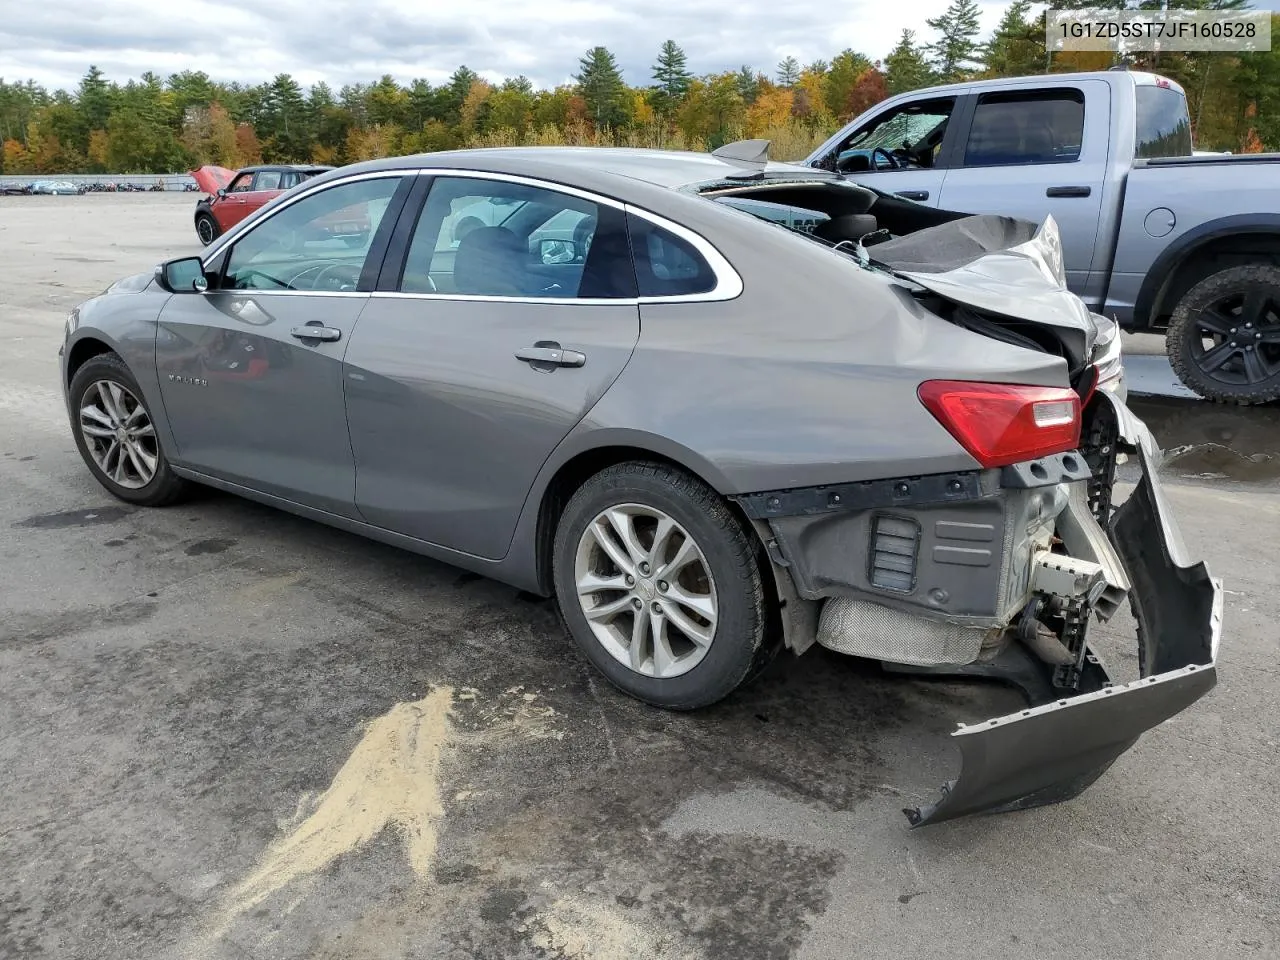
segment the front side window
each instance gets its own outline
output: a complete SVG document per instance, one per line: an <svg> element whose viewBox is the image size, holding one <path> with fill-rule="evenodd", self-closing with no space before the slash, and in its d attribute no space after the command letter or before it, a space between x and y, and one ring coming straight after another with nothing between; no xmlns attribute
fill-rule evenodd
<svg viewBox="0 0 1280 960"><path fill-rule="evenodd" d="M837 156L837 168L848 171L871 171L893 169L926 169L934 166L956 100L948 99L911 103L880 115L852 135L841 147Z"/></svg>
<svg viewBox="0 0 1280 960"><path fill-rule="evenodd" d="M1136 145L1135 156L1140 159L1149 158L1191 156L1193 147L1187 103L1184 95L1170 87L1151 85L1138 85L1136 89Z"/></svg>
<svg viewBox="0 0 1280 960"><path fill-rule="evenodd" d="M1073 89L984 95L978 102L965 148L964 165L968 167L1071 162L1079 159L1084 132L1084 98L1080 91Z"/></svg>
<svg viewBox="0 0 1280 960"><path fill-rule="evenodd" d="M253 187L253 174L241 174L234 179L226 190L231 193L250 192Z"/></svg>
<svg viewBox="0 0 1280 960"><path fill-rule="evenodd" d="M441 177L433 184L411 240L399 287L402 292L521 298L631 298L637 295L623 213L611 207L552 190L499 180Z"/></svg>
<svg viewBox="0 0 1280 960"><path fill-rule="evenodd" d="M261 223L236 242L229 255L221 285L222 289L283 290L355 290L373 237L402 178L384 177L343 184L322 190L288 206Z"/></svg>
<svg viewBox="0 0 1280 960"><path fill-rule="evenodd" d="M711 266L692 243L641 217L628 215L640 297L683 297L711 292L717 286L717 278Z"/></svg>

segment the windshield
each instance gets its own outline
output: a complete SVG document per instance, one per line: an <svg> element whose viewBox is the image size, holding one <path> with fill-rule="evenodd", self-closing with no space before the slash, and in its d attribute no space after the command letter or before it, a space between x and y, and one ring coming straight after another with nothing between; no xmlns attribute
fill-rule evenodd
<svg viewBox="0 0 1280 960"><path fill-rule="evenodd" d="M1169 87L1150 85L1141 85L1136 88L1136 159L1192 156L1192 140L1187 103L1184 94Z"/></svg>

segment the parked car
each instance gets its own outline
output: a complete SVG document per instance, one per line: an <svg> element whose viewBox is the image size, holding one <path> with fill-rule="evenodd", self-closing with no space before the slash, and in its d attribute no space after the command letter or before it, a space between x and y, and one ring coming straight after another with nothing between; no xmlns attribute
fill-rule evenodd
<svg viewBox="0 0 1280 960"><path fill-rule="evenodd" d="M0 195L31 195L33 192L31 183L26 184L8 182L0 184Z"/></svg>
<svg viewBox="0 0 1280 960"><path fill-rule="evenodd" d="M31 186L32 194L57 195L77 195L83 193L84 189L69 181L61 180L37 180Z"/></svg>
<svg viewBox="0 0 1280 960"><path fill-rule="evenodd" d="M1061 227L1069 285L1091 308L1117 320L1127 330L1165 333L1170 362L1182 381L1206 399L1257 404L1280 396L1280 155L1194 155L1185 93L1177 83L1151 73L1107 71L992 80L935 87L891 97L852 121L805 160L811 166L848 171L865 184L926 204L974 213L999 213L1038 221L1051 214Z"/></svg>
<svg viewBox="0 0 1280 960"><path fill-rule="evenodd" d="M585 657L622 691L656 706L686 710L717 702L757 674L782 647L800 654L816 643L908 671L990 677L1021 685L1029 708L956 731L966 771L934 806L909 812L912 823L1055 802L1079 794L1146 730L1194 702L1215 684L1222 587L1183 547L1159 484L1152 435L1125 405L1118 327L1067 291L1057 225L929 209L819 169L767 162L757 141L703 154L560 147L463 151L373 161L324 173L281 196L203 250L119 283L71 312L60 357L70 424L88 470L111 494L135 505L164 506L204 483L557 598L567 631ZM1109 618L1127 597L1138 615L1141 680L1114 684L1086 640L1091 621ZM373 239L358 251L313 227L351 208L368 216ZM1114 510L1111 487L1118 451L1143 469L1135 490ZM795 208L786 223L739 208L751 202ZM501 222L458 231L459 212L480 209Z"/></svg>
<svg viewBox="0 0 1280 960"><path fill-rule="evenodd" d="M205 166L190 172L199 188L209 195L198 202L194 216L196 232L202 244L207 245L285 191L317 175L334 168L323 165L286 165L253 165L234 172L218 166Z"/></svg>

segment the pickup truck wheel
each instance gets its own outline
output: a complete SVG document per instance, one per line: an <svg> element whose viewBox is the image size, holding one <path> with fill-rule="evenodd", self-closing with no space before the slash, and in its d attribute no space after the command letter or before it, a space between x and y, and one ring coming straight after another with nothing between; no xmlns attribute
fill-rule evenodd
<svg viewBox="0 0 1280 960"><path fill-rule="evenodd" d="M778 648L768 640L768 612L754 537L713 490L680 470L664 464L627 462L604 469L584 483L566 505L557 528L552 562L555 591L566 628L586 658L622 691L652 705L686 711L717 702L763 670Z"/></svg>
<svg viewBox="0 0 1280 960"><path fill-rule="evenodd" d="M1214 401L1245 405L1270 402L1280 397L1280 266L1256 264L1226 268L1207 277L1188 290L1171 316L1166 345L1169 361L1179 378L1201 396Z"/></svg>

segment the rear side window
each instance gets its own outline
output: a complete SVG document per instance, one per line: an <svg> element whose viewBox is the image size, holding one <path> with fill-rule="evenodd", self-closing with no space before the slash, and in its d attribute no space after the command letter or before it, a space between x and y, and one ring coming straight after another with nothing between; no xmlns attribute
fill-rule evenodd
<svg viewBox="0 0 1280 960"><path fill-rule="evenodd" d="M263 191L280 189L281 175L281 171L262 171L257 174L254 184L254 190Z"/></svg>
<svg viewBox="0 0 1280 960"><path fill-rule="evenodd" d="M1011 94L989 94L979 99L965 147L964 163L966 167L1069 162L1079 160L1084 126L1084 102L1082 93L1074 88Z"/></svg>
<svg viewBox="0 0 1280 960"><path fill-rule="evenodd" d="M1136 158L1143 159L1192 155L1192 140L1187 103L1184 95L1171 88L1151 85L1141 85L1136 88Z"/></svg>
<svg viewBox="0 0 1280 960"><path fill-rule="evenodd" d="M640 297L661 297L688 296L710 292L717 286L717 278L712 268L692 244L661 227L633 214L627 215Z"/></svg>

